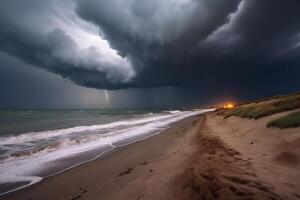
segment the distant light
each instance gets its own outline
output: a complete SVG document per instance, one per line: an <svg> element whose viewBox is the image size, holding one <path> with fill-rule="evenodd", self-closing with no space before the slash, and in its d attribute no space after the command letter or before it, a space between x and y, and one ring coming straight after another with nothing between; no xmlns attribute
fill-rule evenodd
<svg viewBox="0 0 300 200"><path fill-rule="evenodd" d="M223 108L228 109L232 109L236 106L232 103L228 103L224 105Z"/></svg>

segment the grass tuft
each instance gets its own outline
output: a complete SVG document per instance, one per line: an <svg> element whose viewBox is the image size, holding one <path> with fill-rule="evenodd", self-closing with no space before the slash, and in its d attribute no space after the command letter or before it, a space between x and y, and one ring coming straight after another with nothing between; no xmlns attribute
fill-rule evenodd
<svg viewBox="0 0 300 200"><path fill-rule="evenodd" d="M278 113L295 109L300 108L300 93L296 93L285 96L277 96L272 98L268 98L259 100L245 104L239 106L231 110L227 110L223 112L223 114L226 118L232 116L239 116L237 117L256 119Z"/></svg>
<svg viewBox="0 0 300 200"><path fill-rule="evenodd" d="M271 121L267 124L268 127L272 127L285 128L299 127L300 125L300 111L298 112L291 113L278 119Z"/></svg>

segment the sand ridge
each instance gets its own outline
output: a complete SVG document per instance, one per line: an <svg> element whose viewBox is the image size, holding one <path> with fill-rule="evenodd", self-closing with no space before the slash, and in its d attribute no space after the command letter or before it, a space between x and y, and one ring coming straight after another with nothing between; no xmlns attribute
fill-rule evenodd
<svg viewBox="0 0 300 200"><path fill-rule="evenodd" d="M258 177L253 167L250 159L246 159L241 153L235 150L223 142L219 137L214 134L212 129L205 123L199 133L199 144L200 144L197 156L191 168L189 177L191 184L197 192L198 196L196 199L220 199L224 200L231 199L281 199L280 196L275 193L270 186Z"/></svg>

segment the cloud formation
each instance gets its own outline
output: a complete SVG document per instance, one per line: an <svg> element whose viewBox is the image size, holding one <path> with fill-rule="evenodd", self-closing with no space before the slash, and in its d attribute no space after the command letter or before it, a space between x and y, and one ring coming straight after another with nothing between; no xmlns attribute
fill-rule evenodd
<svg viewBox="0 0 300 200"><path fill-rule="evenodd" d="M21 59L27 63L61 75L66 78L71 80L78 84L91 87L96 86L107 88L113 88L117 85L124 84L130 80L135 74L128 60L118 55L115 50L111 49L107 43L98 36L98 28L89 23L82 20L77 16L74 10L75 2L67 1L57 1L53 0L49 1L30 0L25 2L21 2L17 0L5 0L0 2L0 50Z"/></svg>
<svg viewBox="0 0 300 200"><path fill-rule="evenodd" d="M299 66L300 62L300 2L296 0L285 2L278 0L129 0L87 0L61 1L51 0L47 1L31 0L24 2L13 0L3 0L0 4L0 50L10 54L28 63L58 74L80 85L103 89L116 89L134 87L176 86L205 85L207 89L215 87L224 87L238 84L250 88L262 84L273 84L277 78L284 79L292 79L300 74ZM300 82L295 80L295 84L300 84Z"/></svg>

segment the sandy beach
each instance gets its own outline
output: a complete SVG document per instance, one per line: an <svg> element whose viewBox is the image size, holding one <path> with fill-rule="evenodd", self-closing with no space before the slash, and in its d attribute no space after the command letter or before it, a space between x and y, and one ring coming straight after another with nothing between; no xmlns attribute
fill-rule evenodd
<svg viewBox="0 0 300 200"><path fill-rule="evenodd" d="M55 176L48 178L33 186L2 197L2 199L61 199L160 199L172 199L176 193L170 192L177 183L177 178L185 172L193 160L193 155L198 149L198 142L197 134L202 122L202 117L191 117L177 123L171 128L158 135L122 148L115 151L107 155L103 158L87 163Z"/></svg>
<svg viewBox="0 0 300 200"><path fill-rule="evenodd" d="M2 197L1 199L9 199L13 200L20 199L32 200L41 199L67 199L71 200L82 199L225 199L300 199L300 191L299 144L300 139L297 135L299 128L283 130L266 128L265 122L276 115L260 119L255 121L233 117L226 119L213 113L191 117L176 123L170 128L160 134L147 139L116 150L102 158L82 165L60 174L46 179L39 183L30 187Z"/></svg>

